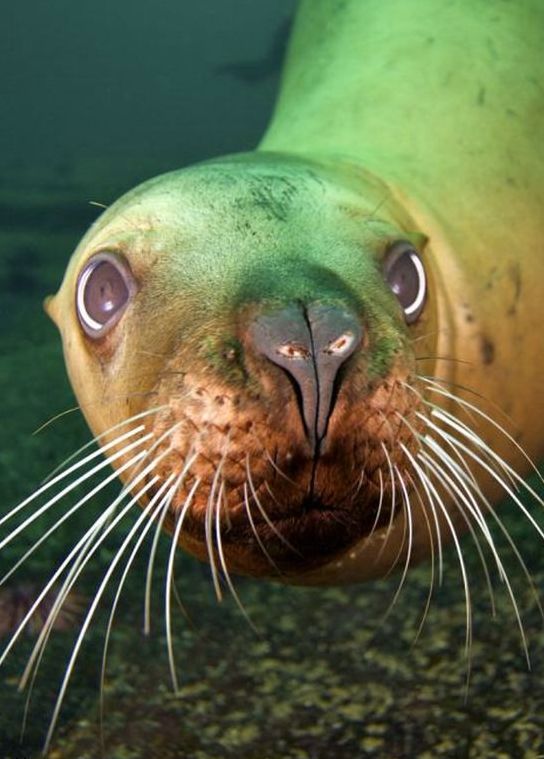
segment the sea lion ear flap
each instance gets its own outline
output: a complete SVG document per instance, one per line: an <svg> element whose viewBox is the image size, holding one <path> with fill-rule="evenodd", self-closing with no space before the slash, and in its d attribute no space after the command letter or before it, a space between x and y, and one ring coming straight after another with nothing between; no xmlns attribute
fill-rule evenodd
<svg viewBox="0 0 544 759"><path fill-rule="evenodd" d="M43 304L44 309L47 314L58 327L59 327L58 299L58 297L50 295L44 299Z"/></svg>
<svg viewBox="0 0 544 759"><path fill-rule="evenodd" d="M413 244L416 249L421 252L424 250L429 240L429 239L424 233L420 232L409 232L404 235L408 241Z"/></svg>

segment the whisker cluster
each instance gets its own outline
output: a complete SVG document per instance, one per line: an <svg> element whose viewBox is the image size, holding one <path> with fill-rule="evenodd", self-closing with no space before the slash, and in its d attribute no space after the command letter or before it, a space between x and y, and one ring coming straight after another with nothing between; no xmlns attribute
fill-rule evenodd
<svg viewBox="0 0 544 759"><path fill-rule="evenodd" d="M230 528L226 468L230 442L227 434L222 455L202 493L203 480L190 472L199 455L196 439L185 457L164 477L160 465L171 452L173 437L181 422L170 425L159 437L148 431L147 422L167 406L160 406L137 414L92 439L58 466L35 492L0 518L0 551L43 517L54 514L53 521L0 578L2 587L50 537L121 475L124 485L68 550L18 621L0 656L1 667L47 597L54 593L20 679L20 689L29 688L22 723L26 724L33 689L48 642L66 603L93 558L110 537L118 533L138 502L144 505L111 557L85 612L61 680L43 750L49 749L72 675L92 621L117 571L118 575L106 623L100 672L100 721L103 725L107 659L115 619L126 580L147 538L151 535L145 575L143 606L143 631L150 634L152 587L160 537L169 515L173 516L165 569L164 618L168 664L174 693L180 691L174 651L172 600L176 597L175 560L184 525L198 495L206 503L203 512L204 544L216 597L221 602L226 588L248 621L252 625L234 584L225 547L225 529ZM517 545L479 484L480 472L496 483L543 540L544 530L522 499L523 492L543 507L544 500L476 431L479 424L491 426L542 477L519 443L504 427L474 403L452 392L440 379L419 374L416 386L400 383L418 401L409 415L396 412L398 424L409 433L393 443L380 442L382 464L371 476L376 494L372 523L365 536L368 541L379 533L380 545L374 558L378 563L402 520L400 543L387 574L396 569L401 574L384 619L397 604L415 559L416 524L424 524L430 553L430 583L415 638L421 637L435 591L444 581L444 531L453 544L465 598L465 650L467 665L466 688L470 681L473 632L473 605L471 583L459 532L466 530L474 544L487 586L492 616L496 613L493 571L505 588L519 630L522 649L530 667L529 648L518 600L487 518L497 527L520 567L544 619L539 593ZM263 486L277 504L269 483L255 477L248 452L242 462L245 471L241 505L256 546L278 576L282 575L257 524L263 526L295 556L302 557L267 512L261 495ZM262 456L286 482L296 484L278 467L273 456L263 447ZM352 501L371 479L363 466ZM55 514L60 504L69 501L62 514ZM80 498L75 494L83 485L87 490ZM391 420L382 415L392 431Z"/></svg>

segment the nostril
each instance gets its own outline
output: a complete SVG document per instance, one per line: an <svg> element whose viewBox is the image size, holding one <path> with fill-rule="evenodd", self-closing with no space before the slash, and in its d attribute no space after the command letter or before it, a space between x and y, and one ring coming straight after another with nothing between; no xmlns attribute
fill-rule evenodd
<svg viewBox="0 0 544 759"><path fill-rule="evenodd" d="M356 338L353 332L350 331L343 334L335 340L332 341L328 346L323 349L323 353L330 355L344 355L350 353L355 346Z"/></svg>
<svg viewBox="0 0 544 759"><path fill-rule="evenodd" d="M307 360L311 358L311 351L304 346L290 343L278 347L277 352L279 355L289 359L298 359Z"/></svg>

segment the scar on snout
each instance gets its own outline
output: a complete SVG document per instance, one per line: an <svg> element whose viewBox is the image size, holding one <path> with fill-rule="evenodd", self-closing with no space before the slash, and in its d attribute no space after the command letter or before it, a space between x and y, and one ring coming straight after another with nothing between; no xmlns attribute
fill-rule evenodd
<svg viewBox="0 0 544 759"><path fill-rule="evenodd" d="M493 342L489 338L482 334L480 345L480 351L483 363L486 365L493 363L495 356L495 347Z"/></svg>

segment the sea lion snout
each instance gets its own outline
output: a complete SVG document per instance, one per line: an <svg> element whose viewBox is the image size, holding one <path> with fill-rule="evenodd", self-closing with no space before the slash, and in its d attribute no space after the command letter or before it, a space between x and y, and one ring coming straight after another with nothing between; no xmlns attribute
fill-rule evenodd
<svg viewBox="0 0 544 759"><path fill-rule="evenodd" d="M253 349L284 370L294 383L304 428L311 446L315 450L325 436L339 387L339 370L362 343L363 327L357 315L339 306L315 303L308 306L294 304L273 312L260 315L254 320L249 329L249 341Z"/></svg>

